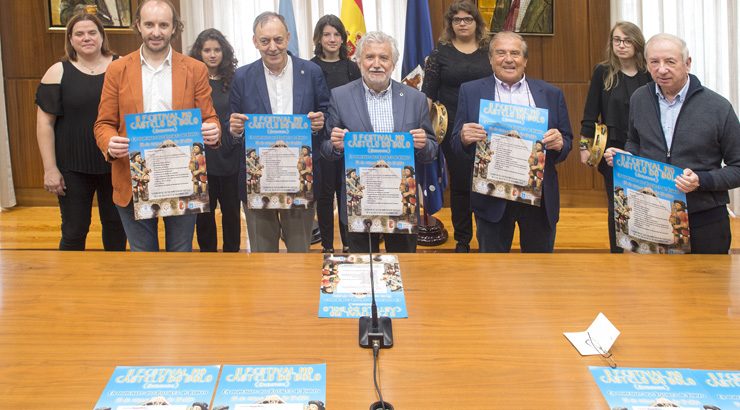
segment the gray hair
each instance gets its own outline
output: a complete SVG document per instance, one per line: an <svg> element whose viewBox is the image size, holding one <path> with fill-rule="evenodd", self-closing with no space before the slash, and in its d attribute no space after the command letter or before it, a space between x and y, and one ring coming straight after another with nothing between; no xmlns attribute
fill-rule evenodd
<svg viewBox="0 0 740 410"><path fill-rule="evenodd" d="M647 59L648 55L648 51L651 45L656 42L662 41L666 41L674 44L680 49L682 57L684 63L688 62L689 56L690 58L689 51L687 45L685 41L679 37L672 34L664 33L660 33L651 37L646 44L645 51L645 55Z"/></svg>
<svg viewBox="0 0 740 410"><path fill-rule="evenodd" d="M256 30L258 26L261 27L269 21L273 19L277 19L282 23L285 28L286 32L289 32L285 18L281 15L275 12L269 11L259 14L255 19L253 25L253 34L256 34Z"/></svg>
<svg viewBox="0 0 740 410"><path fill-rule="evenodd" d="M394 67L399 59L400 55L398 49L396 40L391 36L387 34L380 31L367 32L358 42L357 45L356 56L362 56L366 43L381 43L379 44L387 43L391 45L392 51L392 56Z"/></svg>
<svg viewBox="0 0 740 410"><path fill-rule="evenodd" d="M493 54L494 43L499 39L506 38L511 38L519 40L522 44L522 51L524 58L528 58L528 46L524 38L519 34L515 32L509 31L502 31L494 34L490 41L488 53L490 58Z"/></svg>

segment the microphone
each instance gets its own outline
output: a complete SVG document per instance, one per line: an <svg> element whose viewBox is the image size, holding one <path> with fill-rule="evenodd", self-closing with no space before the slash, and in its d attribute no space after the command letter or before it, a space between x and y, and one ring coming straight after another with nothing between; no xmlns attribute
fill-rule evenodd
<svg viewBox="0 0 740 410"><path fill-rule="evenodd" d="M385 348L391 348L393 344L392 322L390 317L378 317L374 286L373 258L372 249L371 226L371 220L367 219L364 222L368 234L369 246L370 268L371 292L371 317L364 316L359 319L359 343L361 347L366 348L380 349Z"/></svg>

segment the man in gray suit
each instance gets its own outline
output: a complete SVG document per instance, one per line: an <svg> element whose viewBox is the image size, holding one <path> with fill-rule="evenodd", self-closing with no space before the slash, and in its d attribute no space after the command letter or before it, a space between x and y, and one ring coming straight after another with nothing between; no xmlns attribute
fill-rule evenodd
<svg viewBox="0 0 740 410"><path fill-rule="evenodd" d="M399 57L396 41L390 36L381 32L368 32L357 44L358 63L363 78L333 89L329 109L327 128L330 138L322 143L322 155L331 160L338 160L342 158L344 149L344 135L348 132L410 132L413 137L417 170L420 163L429 163L436 158L438 147L431 124L426 98L424 94L413 88L392 80L391 77ZM415 234L384 234L387 252L415 252L417 239ZM364 233L348 233L350 252L366 252L368 248L368 235ZM347 223L346 201L340 201L340 217L343 223ZM379 234L373 234L372 245L374 251L378 251ZM346 184L344 184L342 197L346 197ZM417 217L419 212L417 207L415 211Z"/></svg>

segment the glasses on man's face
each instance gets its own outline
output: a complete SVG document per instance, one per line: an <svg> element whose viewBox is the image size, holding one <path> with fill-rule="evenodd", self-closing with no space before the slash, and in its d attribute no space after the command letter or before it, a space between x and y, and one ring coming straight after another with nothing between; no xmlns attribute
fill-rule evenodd
<svg viewBox="0 0 740 410"><path fill-rule="evenodd" d="M463 23L467 25L471 24L475 21L473 17L467 16L469 17L453 17L452 20L453 25L458 25L463 24Z"/></svg>
<svg viewBox="0 0 740 410"><path fill-rule="evenodd" d="M634 45L633 40L627 37L623 38L617 37L612 37L612 42L614 46L618 46L621 44L628 47Z"/></svg>
<svg viewBox="0 0 740 410"><path fill-rule="evenodd" d="M587 344L589 344L596 349L599 354L606 360L609 366L613 369L617 369L617 364L614 358L612 353L604 349L591 338L590 332L587 332L588 339Z"/></svg>

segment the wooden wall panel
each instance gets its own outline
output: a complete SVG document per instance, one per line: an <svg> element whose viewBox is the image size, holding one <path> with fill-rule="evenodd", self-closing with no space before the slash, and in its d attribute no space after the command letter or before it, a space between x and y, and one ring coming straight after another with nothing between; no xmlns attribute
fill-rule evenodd
<svg viewBox="0 0 740 410"><path fill-rule="evenodd" d="M56 205L56 198L43 192L43 168L36 141L35 122L36 114L35 91L40 80L47 69L64 55L65 33L61 30L50 31L47 25L45 0L2 0L3 11L0 15L0 34L3 46L2 55L7 115L14 183L19 205ZM136 49L141 43L138 35L132 30L108 30L107 35L112 49L119 55L124 55ZM179 39L174 42L174 48L179 51L182 47ZM136 7L139 0L132 0L132 7ZM179 0L172 1L179 8Z"/></svg>

